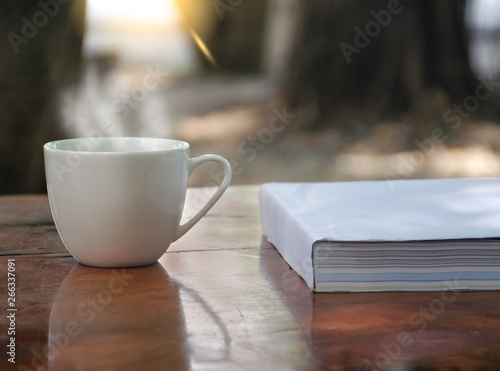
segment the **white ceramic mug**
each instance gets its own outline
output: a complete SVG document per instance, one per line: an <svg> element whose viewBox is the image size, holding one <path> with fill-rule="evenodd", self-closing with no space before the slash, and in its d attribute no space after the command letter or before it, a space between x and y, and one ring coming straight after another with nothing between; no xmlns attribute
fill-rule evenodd
<svg viewBox="0 0 500 371"><path fill-rule="evenodd" d="M146 265L156 262L172 243L186 233L217 201L228 187L231 177L231 168L227 160L217 155L205 155L190 159L189 154L190 148L188 143L175 140L151 138L80 138L50 142L44 145L45 167L49 200L52 213L59 234L68 251L82 264L99 267L121 267ZM222 164L225 174L224 179L215 193L194 217L184 224L180 224L185 199L188 177L198 166L207 161L212 161Z"/></svg>

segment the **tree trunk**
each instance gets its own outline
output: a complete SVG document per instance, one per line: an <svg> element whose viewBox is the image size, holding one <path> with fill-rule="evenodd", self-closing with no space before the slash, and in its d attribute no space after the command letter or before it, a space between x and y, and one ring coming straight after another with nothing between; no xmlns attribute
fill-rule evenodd
<svg viewBox="0 0 500 371"><path fill-rule="evenodd" d="M36 0L8 1L2 4L0 28L1 39L0 44L1 55L0 64L0 148L0 194L9 193L36 193L45 191L45 184L42 147L45 142L60 138L58 97L62 85L74 83L78 76L85 15L85 0L75 0L63 5L58 2L40 2Z"/></svg>
<svg viewBox="0 0 500 371"><path fill-rule="evenodd" d="M422 112L429 108L436 93L447 101L459 101L472 92L477 83L469 65L467 36L465 26L465 0L421 0L417 1L401 0L318 0L306 2L300 35L292 62L287 88L287 95L292 105L304 108L307 127L320 128L330 124L331 118L347 107L355 111L366 108L376 116L384 116L398 110L403 111L412 110Z"/></svg>

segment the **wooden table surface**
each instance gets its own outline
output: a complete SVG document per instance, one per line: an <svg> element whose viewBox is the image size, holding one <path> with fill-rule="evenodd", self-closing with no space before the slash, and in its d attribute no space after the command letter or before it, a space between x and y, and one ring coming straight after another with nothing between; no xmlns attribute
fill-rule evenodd
<svg viewBox="0 0 500 371"><path fill-rule="evenodd" d="M59 238L51 217L46 196L0 196L1 313L0 320L0 370L259 370L428 369L500 369L500 296L498 292L460 292L313 294L261 235L258 212L258 187L230 187L219 203L185 236L171 246L157 264L141 268L119 269L100 269L79 265L66 251ZM8 259L15 259L16 296L15 349L15 366L7 361L8 337L7 282ZM208 189L195 189L188 192L187 217L206 198Z"/></svg>

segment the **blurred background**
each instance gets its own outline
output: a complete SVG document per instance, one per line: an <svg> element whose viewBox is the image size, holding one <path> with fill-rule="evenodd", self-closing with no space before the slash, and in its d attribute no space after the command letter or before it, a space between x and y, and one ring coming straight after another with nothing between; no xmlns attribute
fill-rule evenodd
<svg viewBox="0 0 500 371"><path fill-rule="evenodd" d="M252 184L273 181L319 181L500 176L500 2L491 0L109 0L4 0L0 16L0 194L45 192L42 147L48 141L71 137L136 136L176 138L190 142L193 156L208 153L220 154L229 159L234 172L232 184ZM193 186L213 185L221 180L220 169L208 167L197 171L189 182Z"/></svg>

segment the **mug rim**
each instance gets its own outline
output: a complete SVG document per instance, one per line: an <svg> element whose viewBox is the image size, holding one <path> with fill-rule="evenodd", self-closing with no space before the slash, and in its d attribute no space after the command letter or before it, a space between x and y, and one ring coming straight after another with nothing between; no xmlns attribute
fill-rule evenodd
<svg viewBox="0 0 500 371"><path fill-rule="evenodd" d="M147 137L99 137L101 138L93 137L79 137L75 138L71 138L47 142L43 147L45 151L60 152L86 153L84 155L97 154L142 154L155 153L176 152L188 150L191 146L187 142L175 139ZM90 143L93 147L97 145L92 143L99 139L99 142L113 140L137 141L141 140L146 141L150 141L173 142L179 145L171 148L154 149L132 150L107 151L99 150L91 150L73 149L57 148L57 144L73 142L75 143L82 142Z"/></svg>

